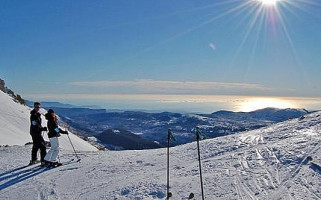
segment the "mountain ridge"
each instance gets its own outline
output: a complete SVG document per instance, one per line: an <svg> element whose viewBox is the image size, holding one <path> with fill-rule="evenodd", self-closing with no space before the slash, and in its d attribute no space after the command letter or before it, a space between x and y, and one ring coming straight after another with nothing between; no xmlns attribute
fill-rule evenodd
<svg viewBox="0 0 321 200"><path fill-rule="evenodd" d="M274 109L270 108L248 113L242 112L220 111L210 114L187 114L167 112L155 113L147 113L140 111L106 112L103 110L88 110L84 109L80 115L78 110L73 108L54 108L64 121L65 121L73 127L88 133L92 136L98 135L107 129L120 129L129 131L135 134L139 133L142 138L152 142L157 141L160 145L165 146L167 142L164 137L167 133L167 129L171 128L174 134L179 140L174 145L184 144L195 140L195 127L200 126L202 132L209 138L213 138L244 131L256 129L293 118L298 118L307 113L306 111L297 109Z"/></svg>

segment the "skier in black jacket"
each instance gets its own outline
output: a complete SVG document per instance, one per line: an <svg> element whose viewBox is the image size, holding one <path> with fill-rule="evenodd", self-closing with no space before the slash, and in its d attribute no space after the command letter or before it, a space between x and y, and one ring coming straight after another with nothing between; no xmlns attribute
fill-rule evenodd
<svg viewBox="0 0 321 200"><path fill-rule="evenodd" d="M47 125L49 130L48 135L50 141L51 147L47 154L45 158L45 165L48 167L54 167L62 165L62 164L56 161L59 151L59 142L58 137L60 136L60 132L62 134L68 134L68 132L66 131L64 131L58 127L58 118L57 116L52 109L49 109L47 114L45 114L45 116L48 121L47 120Z"/></svg>
<svg viewBox="0 0 321 200"><path fill-rule="evenodd" d="M40 107L41 106L39 102L35 102L34 105L34 109L29 113L31 114L30 119L30 124L31 122L30 129L30 134L32 138L33 142L33 145L31 155L31 160L29 164L35 164L39 162L37 159L37 153L40 148L40 153L41 161L40 159L42 166L44 163L44 158L46 154L46 151L45 142L42 136L42 131L47 131L47 127L42 127L41 121L41 114L39 113Z"/></svg>

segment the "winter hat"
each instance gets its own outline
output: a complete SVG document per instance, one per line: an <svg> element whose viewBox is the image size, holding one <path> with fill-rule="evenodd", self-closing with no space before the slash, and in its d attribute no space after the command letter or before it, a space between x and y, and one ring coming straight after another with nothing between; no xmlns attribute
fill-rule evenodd
<svg viewBox="0 0 321 200"><path fill-rule="evenodd" d="M49 109L47 113L46 112L45 117L48 121L49 120L53 118L52 116L52 113L54 113L54 110L53 109Z"/></svg>
<svg viewBox="0 0 321 200"><path fill-rule="evenodd" d="M48 112L49 113L55 113L53 109L49 109Z"/></svg>

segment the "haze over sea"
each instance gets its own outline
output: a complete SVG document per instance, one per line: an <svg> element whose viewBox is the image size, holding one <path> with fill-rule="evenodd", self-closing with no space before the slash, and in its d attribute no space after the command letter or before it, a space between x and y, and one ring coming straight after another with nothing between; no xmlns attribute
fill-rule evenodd
<svg viewBox="0 0 321 200"><path fill-rule="evenodd" d="M247 112L267 107L284 108L303 108L311 111L318 110L321 106L321 98L317 97L313 98L309 97L275 97L243 96L221 95L148 95L126 94L75 94L53 95L45 95L28 95L25 97L35 101L58 101L63 103L67 103L80 106L96 106L110 110L116 109L123 110L137 110L155 112L161 112L165 111L189 113L211 113L219 110L242 111Z"/></svg>

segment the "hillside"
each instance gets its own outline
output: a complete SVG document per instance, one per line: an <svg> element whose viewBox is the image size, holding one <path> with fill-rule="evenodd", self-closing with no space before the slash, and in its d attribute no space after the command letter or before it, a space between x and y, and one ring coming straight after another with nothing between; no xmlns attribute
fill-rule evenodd
<svg viewBox="0 0 321 200"><path fill-rule="evenodd" d="M156 143L142 138L138 135L132 133L128 131L119 129L108 129L103 132L95 136L100 142L104 144L109 144L105 146L109 149L124 150L136 150L149 149L158 148L162 147L160 145Z"/></svg>
<svg viewBox="0 0 321 200"><path fill-rule="evenodd" d="M156 113L151 113L135 111L111 112L107 112L102 109L72 108L54 108L64 121L74 128L92 136L100 135L107 129L122 129L137 134L142 138L152 142L157 141L160 145L165 146L166 142L163 137L169 127L172 128L174 134L178 139L177 143L172 145L178 145L188 143L194 141L195 126L200 126L201 130L205 133L208 138L213 138L232 134L248 130L252 130L290 119L300 117L309 112L299 109L284 109L268 108L251 112L241 112L221 111L210 114L185 114L168 112ZM109 145L106 139L104 144ZM124 149L131 149L125 146Z"/></svg>
<svg viewBox="0 0 321 200"><path fill-rule="evenodd" d="M321 173L320 169L321 157L320 135L321 131L321 112L317 112L298 119L294 119L256 130L236 134L207 140L200 142L203 172L205 198L222 200L231 199L307 199L312 200L321 198ZM50 170L43 169L32 171L7 172L22 162L28 162L26 147L0 147L0 153L0 197L4 199L108 199L128 200L164 199L166 191L166 149L85 153L80 154L82 159L80 163L74 163ZM191 191L195 194L195 199L201 199L197 157L196 142L170 148L171 156L171 191L174 199L186 199ZM63 162L70 160L73 156L67 151L63 150L61 157ZM315 164L311 166L306 159L308 155L312 156Z"/></svg>
<svg viewBox="0 0 321 200"><path fill-rule="evenodd" d="M15 102L13 98L1 91L0 92L0 139L0 145L24 145L29 142L33 142L29 133L30 123L30 114L31 108L28 107ZM73 142L76 149L84 151L95 151L98 149L93 146L87 142L81 139L72 133L70 133L70 137ZM60 147L62 148L71 150L72 148L68 139L66 136L60 136ZM43 126L46 126L46 121L44 117L42 117ZM44 131L44 136L45 140L49 141L45 132ZM42 109L41 112L45 113L46 111Z"/></svg>

